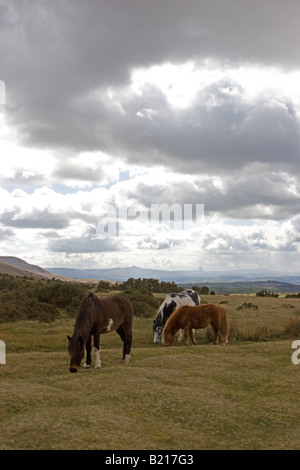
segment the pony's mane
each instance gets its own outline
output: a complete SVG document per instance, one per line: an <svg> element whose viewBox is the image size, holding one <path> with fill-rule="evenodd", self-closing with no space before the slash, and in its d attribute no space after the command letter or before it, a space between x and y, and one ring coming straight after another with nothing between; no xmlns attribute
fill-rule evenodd
<svg viewBox="0 0 300 470"><path fill-rule="evenodd" d="M79 308L79 309L75 324L75 329L80 336L85 337L90 330L91 326L95 320L95 302L99 301L100 302L98 298L91 292L83 301Z"/></svg>

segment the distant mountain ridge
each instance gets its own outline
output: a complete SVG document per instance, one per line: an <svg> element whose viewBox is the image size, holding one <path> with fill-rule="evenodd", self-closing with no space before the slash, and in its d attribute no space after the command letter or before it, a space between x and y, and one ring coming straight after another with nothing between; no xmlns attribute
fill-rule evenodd
<svg viewBox="0 0 300 470"><path fill-rule="evenodd" d="M174 282L182 284L184 283L215 282L240 282L263 281L271 280L280 282L300 284L300 275L295 274L294 276L278 274L273 274L267 271L254 271L240 270L224 272L207 272L200 270L189 271L181 270L161 270L140 268L135 266L120 268L90 269L78 269L53 267L47 269L56 274L72 278L111 280L122 282L131 277L136 278L153 278L162 281Z"/></svg>
<svg viewBox="0 0 300 470"><path fill-rule="evenodd" d="M0 256L0 273L15 276L28 276L40 279L50 279L54 278L66 281L81 282L104 280L122 282L126 281L130 278L154 278L160 281L174 282L180 285L198 284L205 285L219 293L230 293L254 292L262 289L273 290L276 292L300 292L300 275L296 274L292 275L273 273L263 270L258 271L242 269L233 271L223 271L207 272L200 270L187 271L183 270L179 270L173 271L169 270L147 269L135 266L120 268L92 269L84 269L53 267L44 269L39 266L30 264L19 258L12 256Z"/></svg>

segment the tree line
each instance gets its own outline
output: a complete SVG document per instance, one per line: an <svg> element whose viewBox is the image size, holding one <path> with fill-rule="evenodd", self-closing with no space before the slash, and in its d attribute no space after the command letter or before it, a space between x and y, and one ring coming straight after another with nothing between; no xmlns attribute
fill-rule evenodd
<svg viewBox="0 0 300 470"><path fill-rule="evenodd" d="M113 283L109 281L99 281L97 288L97 292L113 290L124 291L128 289L147 290L158 293L163 293L180 292L186 288L190 288L203 295L214 295L215 293L212 289L211 292L207 286L190 286L186 287L178 286L174 281L170 282L166 281L160 281L154 278L131 278L126 281L118 283Z"/></svg>

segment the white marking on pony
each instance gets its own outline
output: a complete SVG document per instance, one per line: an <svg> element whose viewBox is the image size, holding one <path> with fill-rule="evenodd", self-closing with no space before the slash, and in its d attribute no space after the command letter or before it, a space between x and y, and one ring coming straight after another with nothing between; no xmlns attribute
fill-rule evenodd
<svg viewBox="0 0 300 470"><path fill-rule="evenodd" d="M197 305L201 303L201 298L199 294L191 289L188 289L179 293L174 293L168 294L163 302L160 307L156 318L154 322L156 326L154 330L154 343L161 343L161 333L166 321L169 317L177 308L181 306L188 305L192 306ZM180 329L176 335L178 343L182 341L182 332ZM173 306L172 312L169 309Z"/></svg>
<svg viewBox="0 0 300 470"><path fill-rule="evenodd" d="M113 324L114 323L113 319L110 319L106 330L108 332L110 332Z"/></svg>
<svg viewBox="0 0 300 470"><path fill-rule="evenodd" d="M99 369L101 368L100 351L100 350L94 347L93 349L95 353L95 369Z"/></svg>
<svg viewBox="0 0 300 470"><path fill-rule="evenodd" d="M85 369L87 369L91 366L89 364L85 363L84 363L82 367Z"/></svg>
<svg viewBox="0 0 300 470"><path fill-rule="evenodd" d="M125 356L124 363L127 364L129 363L130 359L130 354L126 354Z"/></svg>

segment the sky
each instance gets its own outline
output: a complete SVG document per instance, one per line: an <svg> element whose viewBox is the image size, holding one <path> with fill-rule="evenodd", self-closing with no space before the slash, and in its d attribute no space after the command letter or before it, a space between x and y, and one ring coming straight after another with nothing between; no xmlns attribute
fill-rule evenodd
<svg viewBox="0 0 300 470"><path fill-rule="evenodd" d="M43 267L100 268L139 266L143 268L201 270L267 269L288 274L299 273L300 229L299 203L300 199L300 79L299 30L300 4L297 0L70 0L0 0L0 256L16 256Z"/></svg>

